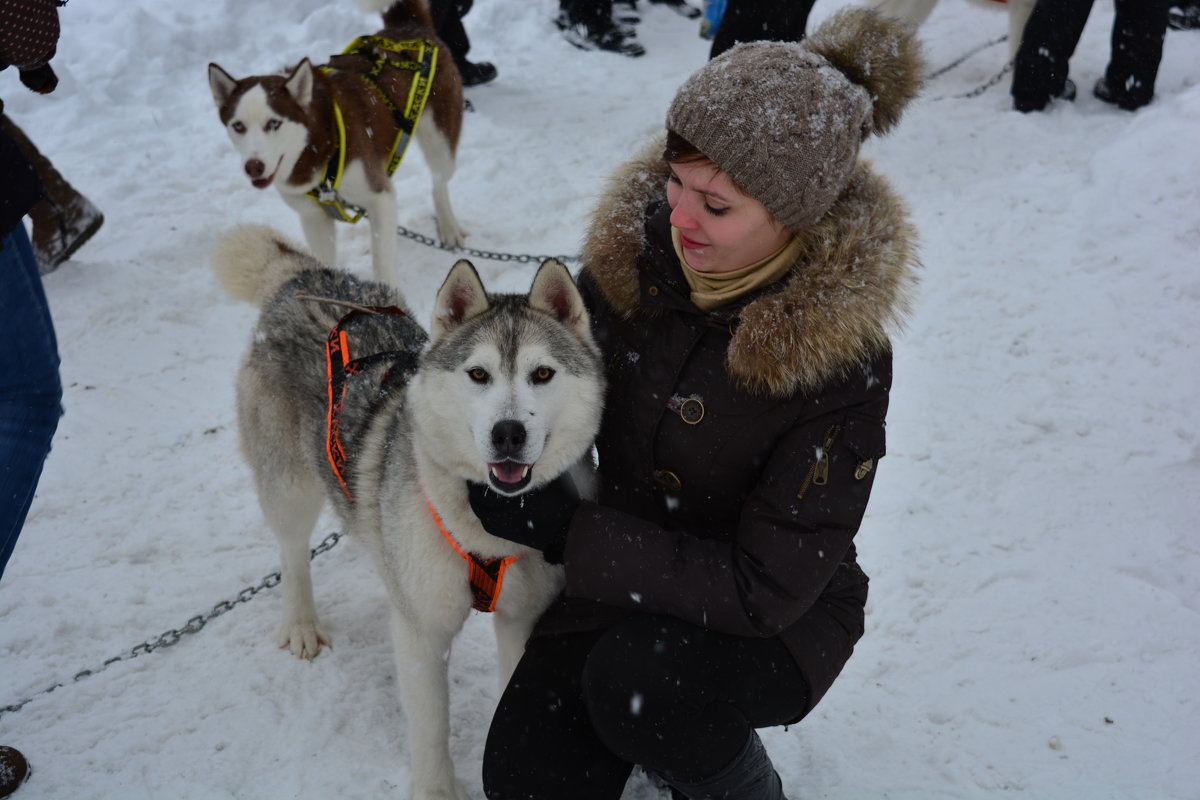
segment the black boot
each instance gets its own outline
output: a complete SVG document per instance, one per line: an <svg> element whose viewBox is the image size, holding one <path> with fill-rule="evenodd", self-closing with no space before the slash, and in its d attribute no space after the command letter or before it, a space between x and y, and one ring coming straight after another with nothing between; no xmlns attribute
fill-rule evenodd
<svg viewBox="0 0 1200 800"><path fill-rule="evenodd" d="M498 69L490 62L472 62L464 60L457 63L464 87L476 86L490 82L498 76Z"/></svg>
<svg viewBox="0 0 1200 800"><path fill-rule="evenodd" d="M693 783L686 783L667 779L673 790L673 795L680 794L691 800L786 800L783 794L781 782L757 733L752 730L746 744L736 758L721 771L711 778Z"/></svg>

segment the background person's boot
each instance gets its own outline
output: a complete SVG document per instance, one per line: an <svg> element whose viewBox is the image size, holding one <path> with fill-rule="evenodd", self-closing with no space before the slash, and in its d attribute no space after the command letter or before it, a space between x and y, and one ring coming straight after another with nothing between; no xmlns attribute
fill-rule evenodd
<svg viewBox="0 0 1200 800"><path fill-rule="evenodd" d="M34 166L43 185L44 198L29 211L33 229L31 240L40 273L44 275L52 271L65 261L101 228L104 218L99 209L69 183L40 152L34 144L10 118L2 116L3 130L12 138Z"/></svg>

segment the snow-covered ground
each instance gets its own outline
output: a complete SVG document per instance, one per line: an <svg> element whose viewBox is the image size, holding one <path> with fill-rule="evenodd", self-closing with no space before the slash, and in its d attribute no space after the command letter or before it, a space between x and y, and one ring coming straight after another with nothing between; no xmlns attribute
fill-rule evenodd
<svg viewBox="0 0 1200 800"><path fill-rule="evenodd" d="M1200 32L1169 32L1154 104L1130 115L1089 94L1107 59L1112 1L1098 0L1071 67L1080 99L1034 115L1011 112L1005 82L973 98L961 97L1000 70L1006 45L991 46L932 82L894 133L865 149L908 199L922 235L923 283L908 330L898 340L889 448L858 545L873 582L867 634L839 682L806 722L764 734L791 798L1200 798L1200 227ZM0 706L30 701L0 717L0 742L22 748L36 771L18 798L377 798L403 795L407 784L406 740L377 583L361 550L344 542L314 561L317 598L336 648L307 664L273 647L279 591L264 591L166 649L126 659L77 682L72 677L207 612L276 569L276 552L236 449L232 382L255 312L224 297L211 279L206 257L217 235L235 222L268 222L299 239L299 223L275 193L250 188L215 115L205 74L210 60L237 74L278 70L306 55L319 63L377 22L349 0L76 0L62 10L58 92L46 98L25 92L10 69L0 79L8 112L108 217L100 235L45 281L61 341L66 410L31 515L0 588ZM656 5L644 9L642 59L573 50L551 26L557 0L478 0L467 19L476 58L495 61L501 79L468 92L472 104L451 194L474 248L515 253L574 254L603 178L660 126L674 89L708 57L696 25ZM475 614L452 654L454 750L465 785L481 797L478 764L496 691L489 621ZM934 68L1003 33L1004 17L958 0L942 3L920 33ZM402 239L400 252L408 299L423 318L454 256ZM398 174L402 225L432 235L428 173L415 147ZM474 258L490 289L526 290L534 266ZM340 231L349 267L370 270L366 225ZM820 0L809 29L845 2ZM625 798L656 798L653 787L635 780Z"/></svg>

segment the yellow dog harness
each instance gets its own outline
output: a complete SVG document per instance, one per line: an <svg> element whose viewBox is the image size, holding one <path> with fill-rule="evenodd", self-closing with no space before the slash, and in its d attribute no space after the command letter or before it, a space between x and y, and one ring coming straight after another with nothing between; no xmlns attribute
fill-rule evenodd
<svg viewBox="0 0 1200 800"><path fill-rule="evenodd" d="M361 75L391 111L398 128L387 166L387 175L391 176L401 162L423 112L437 64L438 47L426 39L399 41L380 36L363 36L355 39L336 59L343 56L363 56L373 59L371 69ZM332 219L355 224L366 211L345 201L339 193L346 160L346 144L345 123L341 109L335 101L333 105L337 136L335 154L326 168L320 184L307 193ZM398 106L379 85L378 77L386 67L409 70L414 74L404 106ZM326 72L344 69L332 62L320 69Z"/></svg>

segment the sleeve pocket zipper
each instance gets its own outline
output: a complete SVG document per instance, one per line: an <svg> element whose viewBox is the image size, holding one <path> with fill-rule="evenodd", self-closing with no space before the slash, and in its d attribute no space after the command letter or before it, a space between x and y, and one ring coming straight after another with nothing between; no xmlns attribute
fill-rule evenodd
<svg viewBox="0 0 1200 800"><path fill-rule="evenodd" d="M829 473L829 454L836 438L843 428L840 424L833 424L826 431L821 449L818 453L816 459L809 469L796 496L797 499L803 499L809 489L812 485L823 486L827 484Z"/></svg>

